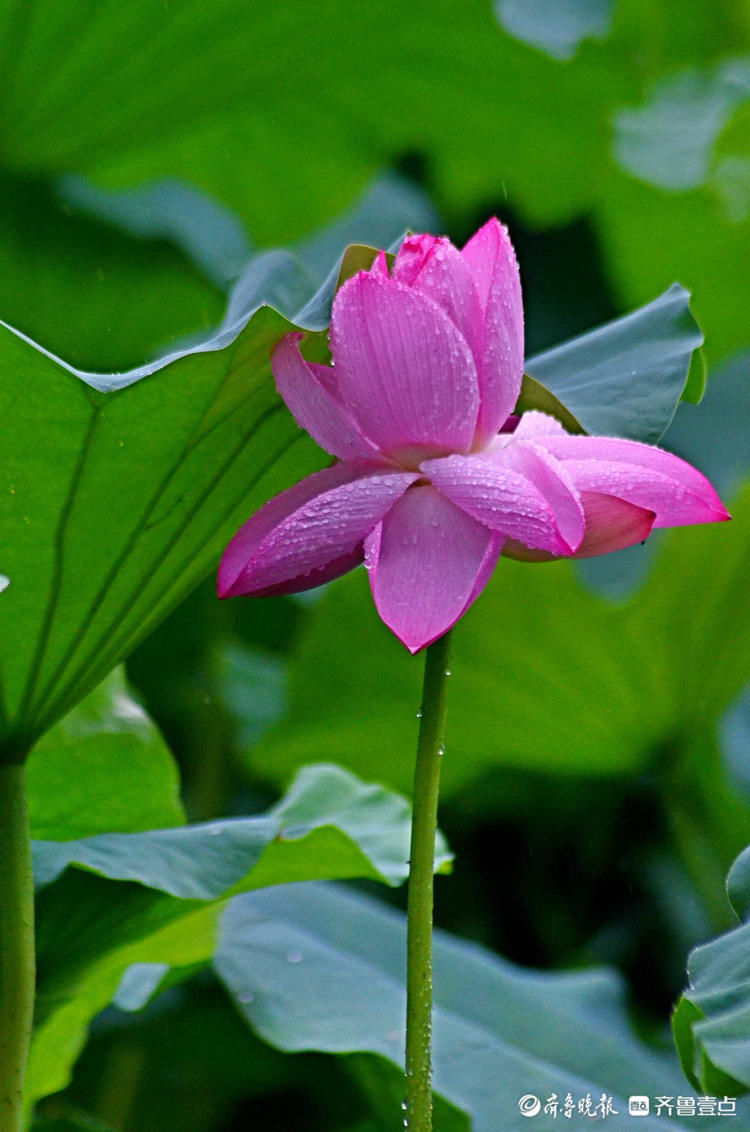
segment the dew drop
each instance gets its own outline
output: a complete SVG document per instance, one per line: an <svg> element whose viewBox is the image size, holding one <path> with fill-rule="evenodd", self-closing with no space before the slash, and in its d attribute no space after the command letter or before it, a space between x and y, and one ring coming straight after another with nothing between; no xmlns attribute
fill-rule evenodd
<svg viewBox="0 0 750 1132"><path fill-rule="evenodd" d="M302 953L298 951L294 950L287 953L287 962L294 964L298 964L302 962L304 957Z"/></svg>
<svg viewBox="0 0 750 1132"><path fill-rule="evenodd" d="M416 712L416 718L420 720L423 716L423 712L421 708Z"/></svg>
<svg viewBox="0 0 750 1132"><path fill-rule="evenodd" d="M254 1000L254 993L250 991L241 993L238 997L241 1003L248 1004L252 1003Z"/></svg>

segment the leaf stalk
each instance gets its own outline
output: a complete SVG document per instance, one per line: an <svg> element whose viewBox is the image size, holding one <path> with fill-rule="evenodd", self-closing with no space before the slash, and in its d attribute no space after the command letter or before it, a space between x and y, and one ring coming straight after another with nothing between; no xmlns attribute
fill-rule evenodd
<svg viewBox="0 0 750 1132"><path fill-rule="evenodd" d="M0 764L0 1126L4 1132L22 1132L24 1125L23 1091L32 1028L35 982L34 909L29 822L25 790L25 769L22 763Z"/></svg>

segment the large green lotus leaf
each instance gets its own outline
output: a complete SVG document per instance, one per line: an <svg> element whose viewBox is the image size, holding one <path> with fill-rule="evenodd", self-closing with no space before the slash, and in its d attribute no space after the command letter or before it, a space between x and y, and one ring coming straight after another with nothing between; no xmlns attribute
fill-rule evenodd
<svg viewBox="0 0 750 1132"><path fill-rule="evenodd" d="M599 435L617 435L654 444L659 441L671 422L676 407L686 388L693 352L703 343L703 336L690 310L688 293L677 283L654 301L623 317L527 360L527 373L554 394L587 432ZM700 399L702 384L692 399Z"/></svg>
<svg viewBox="0 0 750 1132"><path fill-rule="evenodd" d="M604 1093L613 1098L616 1114L605 1118L616 1128L630 1127L627 1098L631 1095L677 1095L685 1090L677 1064L638 1043L626 1018L621 981L610 971L594 970L572 974L540 973L516 967L474 945L437 931L435 939L434 1090L470 1118L471 1132L520 1132L530 1126L517 1104L522 1096L533 1093L544 1102L554 1093L561 1104L569 1092L576 1101L590 1094L594 1106ZM403 1058L405 917L369 898L331 886L307 885L237 897L223 914L214 966L249 1024L269 1043L289 1051L312 1049L341 1054L369 1052L401 1068ZM539 1114L532 1125L550 1131L559 1126L560 1116ZM663 1117L641 1117L640 1126L652 1132L663 1126ZM384 1128L398 1124L400 1108L397 1101ZM684 1127L678 1118L669 1127Z"/></svg>
<svg viewBox="0 0 750 1132"><path fill-rule="evenodd" d="M685 1073L700 1091L723 1092L736 1095L750 1090L750 919L750 849L746 849L735 862L730 871L727 884L730 899L743 924L691 952L688 959L688 985L679 1002L673 1020L674 1036Z"/></svg>
<svg viewBox="0 0 750 1132"><path fill-rule="evenodd" d="M325 456L303 437L275 392L268 359L275 342L294 325L265 302L272 302L290 314L311 292L304 271L283 252L256 257L238 282L221 329L200 344L125 374L95 375L73 370L9 328L0 327L0 363L3 373L0 412L6 486L0 494L1 571L10 581L2 592L3 635L0 644L0 751L25 752L37 737L84 696L215 563L224 544L251 511L281 487L321 465ZM319 317L330 303L335 277L318 300Z"/></svg>
<svg viewBox="0 0 750 1132"><path fill-rule="evenodd" d="M339 767L322 765L303 769L281 803L264 818L237 819L133 833L110 833L66 841L36 840L33 847L35 885L40 889L54 882L71 864L117 881L133 881L184 900L215 900L237 885L245 888L285 882L290 871L310 872L310 880L333 866L344 875L366 876L384 883L399 884L408 876L409 809L405 800L379 787L364 785ZM440 839L436 852L439 868L450 860Z"/></svg>
<svg viewBox="0 0 750 1132"><path fill-rule="evenodd" d="M750 593L744 581L750 545L748 493L733 507L735 522L672 532L646 586L628 603L614 605L586 590L569 563L535 565L501 560L489 586L455 631L443 780L445 796L470 785L495 766L580 774L615 774L637 770L681 736L710 729L750 676ZM380 622L372 604L364 570L334 584L315 608L290 660L288 717L264 737L249 757L255 769L275 780L312 758L331 757L359 773L409 789L423 666L411 657Z"/></svg>
<svg viewBox="0 0 750 1132"><path fill-rule="evenodd" d="M35 879L42 888L38 901L39 976L35 1032L31 1054L29 1092L32 1100L64 1087L92 1018L115 997L126 970L139 963L135 977L122 985L122 1005L133 1010L138 986L153 989L168 968L189 968L208 960L213 951L215 923L220 908L230 893L310 879L364 877L390 884L400 884L407 872L410 813L407 802L380 787L365 785L335 766L306 767L279 804L262 817L218 821L205 825L130 834L98 836L79 841L34 843ZM437 845L438 864L445 868L449 857L441 839Z"/></svg>
<svg viewBox="0 0 750 1132"><path fill-rule="evenodd" d="M171 754L154 723L128 693L122 669L117 669L96 689L41 738L27 767L27 786L32 838L62 841L108 832L132 832L184 824L185 818L179 798L179 775Z"/></svg>

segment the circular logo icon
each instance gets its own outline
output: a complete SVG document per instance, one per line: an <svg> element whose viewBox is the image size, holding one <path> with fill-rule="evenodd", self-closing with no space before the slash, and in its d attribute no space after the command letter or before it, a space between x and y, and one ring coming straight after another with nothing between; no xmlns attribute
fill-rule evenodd
<svg viewBox="0 0 750 1132"><path fill-rule="evenodd" d="M539 1098L532 1094L526 1094L519 1099L518 1106L521 1115L525 1117L533 1117L539 1114L541 1110L541 1102Z"/></svg>

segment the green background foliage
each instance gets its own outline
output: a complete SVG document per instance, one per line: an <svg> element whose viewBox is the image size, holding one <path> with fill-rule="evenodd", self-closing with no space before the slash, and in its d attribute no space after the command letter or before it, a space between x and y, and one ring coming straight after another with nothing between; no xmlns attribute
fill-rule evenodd
<svg viewBox="0 0 750 1132"><path fill-rule="evenodd" d="M749 12L741 0L579 0L566 4L292 0L284 6L5 0L0 4L0 755L33 749L27 769L36 845L40 999L29 1081L39 1132L381 1132L401 1119L398 1031L406 804L410 792L421 662L408 657L375 617L361 570L318 595L219 605L210 579L225 540L263 500L326 458L296 428L273 391L267 356L291 324L321 332L347 243L391 246L406 228L446 231L457 243L494 212L511 225L525 290L529 366L586 428L664 441L714 478L735 514L723 528L679 532L582 567L502 562L487 592L456 632L441 824L455 858L453 875L439 878L436 1088L440 1132L526 1125L516 1110L520 1092L614 1094L749 1088L746 925L739 926L724 895L724 875L750 840L748 603ZM730 877L735 909L747 918L745 856ZM666 1033L671 1005L682 991L674 1028L685 1080ZM557 343L647 306L561 351ZM349 878L348 889L313 888L293 882ZM370 261L354 249L344 274Z"/></svg>

